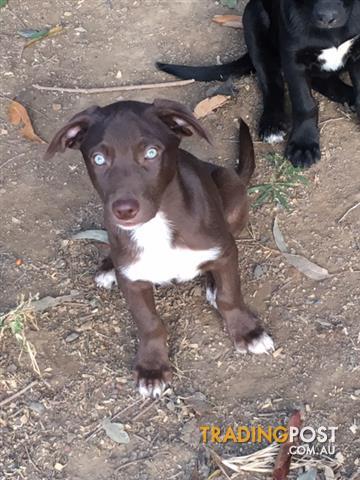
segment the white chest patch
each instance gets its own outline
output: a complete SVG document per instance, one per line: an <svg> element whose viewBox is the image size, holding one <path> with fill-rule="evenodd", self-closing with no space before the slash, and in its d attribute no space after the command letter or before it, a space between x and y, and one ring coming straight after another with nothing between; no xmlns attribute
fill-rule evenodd
<svg viewBox="0 0 360 480"><path fill-rule="evenodd" d="M321 70L328 71L336 71L340 69L344 66L346 57L356 38L356 37L345 42L338 47L333 47L326 49L322 50L321 54L318 57L318 59L321 63Z"/></svg>
<svg viewBox="0 0 360 480"><path fill-rule="evenodd" d="M173 280L182 281L188 281L200 274L200 266L205 263L216 259L220 254L220 248L216 247L205 250L193 250L186 248L174 247L172 241L172 236L171 225L163 214L160 212L153 219L130 232L132 239L135 243L139 253L135 262L122 269L122 273L131 281L143 280L158 284L168 283Z"/></svg>

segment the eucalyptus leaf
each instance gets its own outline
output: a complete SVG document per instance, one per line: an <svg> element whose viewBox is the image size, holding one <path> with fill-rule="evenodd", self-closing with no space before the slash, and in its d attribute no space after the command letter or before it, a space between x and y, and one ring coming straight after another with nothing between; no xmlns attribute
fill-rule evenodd
<svg viewBox="0 0 360 480"><path fill-rule="evenodd" d="M317 470L314 468L310 468L309 470L304 473L300 474L297 478L297 480L316 480L317 476Z"/></svg>
<svg viewBox="0 0 360 480"><path fill-rule="evenodd" d="M288 252L288 248L285 241L281 231L280 230L277 217L275 217L273 225L273 234L275 242L279 250L284 253L284 252Z"/></svg>
<svg viewBox="0 0 360 480"><path fill-rule="evenodd" d="M237 7L238 0L221 0L222 5L223 5L229 8L234 9Z"/></svg>
<svg viewBox="0 0 360 480"><path fill-rule="evenodd" d="M319 281L329 278L331 276L328 271L328 270L312 262L306 258L300 255L292 254L288 253L288 248L285 241L278 224L277 218L275 218L273 226L273 234L275 242L278 248L289 264L293 266L302 273L308 277L314 280Z"/></svg>
<svg viewBox="0 0 360 480"><path fill-rule="evenodd" d="M127 433L124 429L124 425L121 423L112 423L110 419L109 418L105 418L102 422L102 426L105 431L106 435L111 439L117 443L121 444L125 444L129 443L130 439L128 434Z"/></svg>
<svg viewBox="0 0 360 480"><path fill-rule="evenodd" d="M8 0L0 0L0 8L2 8L6 6L8 2Z"/></svg>
<svg viewBox="0 0 360 480"><path fill-rule="evenodd" d="M106 230L97 230L93 229L95 230L86 230L73 235L71 238L73 240L91 240L103 243L109 244L109 239L108 234Z"/></svg>
<svg viewBox="0 0 360 480"><path fill-rule="evenodd" d="M28 39L39 39L47 35L49 31L49 29L47 28L42 30L34 29L25 29L18 32L21 37Z"/></svg>

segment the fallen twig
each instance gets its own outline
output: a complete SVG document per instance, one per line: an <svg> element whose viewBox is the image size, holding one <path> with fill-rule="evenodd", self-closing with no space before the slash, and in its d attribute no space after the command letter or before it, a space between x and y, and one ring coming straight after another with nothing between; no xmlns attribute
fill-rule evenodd
<svg viewBox="0 0 360 480"><path fill-rule="evenodd" d="M117 473L125 468L126 468L131 465L135 464L141 461L143 461L154 458L156 456L160 455L168 452L161 452L156 452L150 455L144 456L134 460L126 462L121 465L115 469L115 473Z"/></svg>
<svg viewBox="0 0 360 480"><path fill-rule="evenodd" d="M28 390L35 386L35 385L39 382L35 380L22 389L17 392L9 397L1 401L0 402L0 407L1 407L9 403L13 400L19 397L25 393Z"/></svg>
<svg viewBox="0 0 360 480"><path fill-rule="evenodd" d="M161 398L158 398L149 405L143 410L138 413L138 414L131 418L132 423L133 422L137 420L146 413L154 406L159 403L160 399Z"/></svg>
<svg viewBox="0 0 360 480"><path fill-rule="evenodd" d="M123 414L132 408L139 403L142 399L142 397L131 404L121 410L117 412L111 417L111 421ZM86 433L85 439L86 441L93 437L95 435L103 428L101 424L98 424L96 428L92 431L87 434Z"/></svg>
<svg viewBox="0 0 360 480"><path fill-rule="evenodd" d="M349 213L355 209L360 206L360 202L358 202L347 210L338 221L338 223L340 223L346 218Z"/></svg>
<svg viewBox="0 0 360 480"><path fill-rule="evenodd" d="M33 87L38 90L63 92L70 93L95 94L107 93L123 91L145 90L150 89L163 88L180 86L184 86L195 82L194 78L189 80L183 80L177 81L148 84L128 85L109 87L89 88L75 88L43 86L44 85L33 84Z"/></svg>

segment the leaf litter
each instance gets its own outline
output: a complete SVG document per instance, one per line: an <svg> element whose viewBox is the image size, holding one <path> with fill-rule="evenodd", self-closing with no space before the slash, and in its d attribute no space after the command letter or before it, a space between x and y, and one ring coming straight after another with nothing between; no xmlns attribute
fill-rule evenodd
<svg viewBox="0 0 360 480"><path fill-rule="evenodd" d="M228 102L231 97L223 95L217 95L207 98L199 102L194 109L194 114L196 118L200 119L205 117L214 111Z"/></svg>
<svg viewBox="0 0 360 480"><path fill-rule="evenodd" d="M28 113L24 106L16 100L12 100L9 106L8 111L8 118L10 123L15 126L22 124L23 126L20 132L24 138L33 142L44 144L46 142L35 133Z"/></svg>
<svg viewBox="0 0 360 480"><path fill-rule="evenodd" d="M213 22L218 24L222 26L236 28L243 28L242 20L242 16L236 15L215 15L212 20Z"/></svg>
<svg viewBox="0 0 360 480"><path fill-rule="evenodd" d="M279 226L277 217L275 217L273 227L273 234L275 242L279 250L285 258L289 264L293 266L302 273L313 280L320 281L331 277L331 274L329 274L328 270L312 262L305 257L295 254L288 253L288 248L285 241Z"/></svg>
<svg viewBox="0 0 360 480"><path fill-rule="evenodd" d="M124 425L121 423L111 422L111 418L105 418L101 423L102 428L104 429L106 434L109 438L117 443L121 444L125 444L129 443L130 439L128 434L124 429Z"/></svg>
<svg viewBox="0 0 360 480"><path fill-rule="evenodd" d="M52 37L64 31L64 27L61 25L55 25L55 26L47 28L41 30L31 29L26 29L18 32L20 36L21 36L30 40L25 44L24 49L27 48L44 39Z"/></svg>

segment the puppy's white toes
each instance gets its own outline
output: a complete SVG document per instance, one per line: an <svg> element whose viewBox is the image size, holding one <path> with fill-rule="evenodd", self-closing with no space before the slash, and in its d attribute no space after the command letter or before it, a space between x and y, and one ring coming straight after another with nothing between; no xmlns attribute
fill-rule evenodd
<svg viewBox="0 0 360 480"><path fill-rule="evenodd" d="M151 398L151 397L155 399L160 398L164 391L165 391L166 385L164 381L160 380L156 380L152 382L147 383L146 379L141 379L139 382L138 388L140 395L141 395L146 398Z"/></svg>
<svg viewBox="0 0 360 480"><path fill-rule="evenodd" d="M110 289L115 285L117 285L117 281L115 271L114 269L107 271L101 271L95 275L95 282L98 287L107 288L105 289Z"/></svg>
<svg viewBox="0 0 360 480"><path fill-rule="evenodd" d="M148 387L145 380L143 379L142 378L139 382L138 389L141 396L146 397L151 397L151 391Z"/></svg>
<svg viewBox="0 0 360 480"><path fill-rule="evenodd" d="M284 140L285 136L285 132L284 131L280 131L276 133L267 134L269 135L264 136L263 141L266 143L273 144L282 143Z"/></svg>
<svg viewBox="0 0 360 480"><path fill-rule="evenodd" d="M163 393L165 390L166 384L162 381L158 382L157 381L153 387L152 394L153 398L160 398Z"/></svg>
<svg viewBox="0 0 360 480"><path fill-rule="evenodd" d="M211 305L216 309L217 309L217 301L216 303L217 289L215 288L213 289L209 287L207 287L206 290L206 298L207 302Z"/></svg>
<svg viewBox="0 0 360 480"><path fill-rule="evenodd" d="M271 352L275 350L274 343L272 339L267 333L263 332L260 336L254 339L247 345L248 351L254 354L260 354L267 353Z"/></svg>

